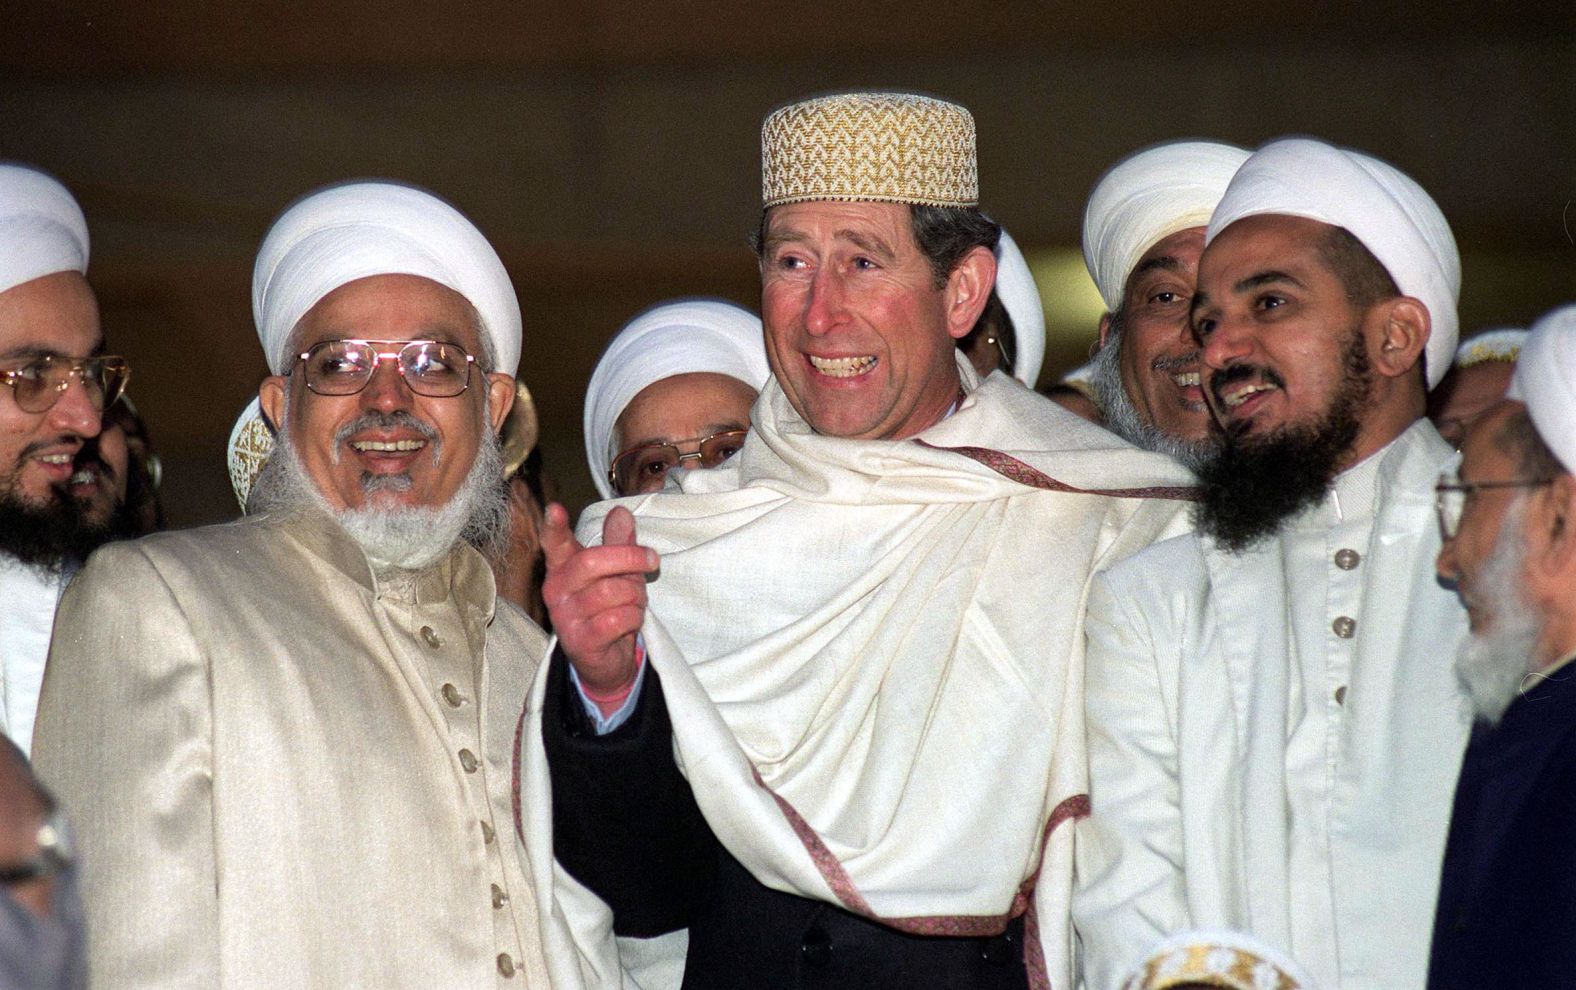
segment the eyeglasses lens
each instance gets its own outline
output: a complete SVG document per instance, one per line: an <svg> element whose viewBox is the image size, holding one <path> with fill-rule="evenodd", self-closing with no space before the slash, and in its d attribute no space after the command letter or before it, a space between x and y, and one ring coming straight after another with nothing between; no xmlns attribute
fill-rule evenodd
<svg viewBox="0 0 1576 990"><path fill-rule="evenodd" d="M366 387L382 357L397 357L401 373L413 392L430 397L451 397L466 391L469 375L469 358L465 351L456 345L433 341L418 341L407 343L396 352L381 352L365 341L338 340L319 343L308 351L304 359L307 386L318 394L339 396L356 394Z"/></svg>

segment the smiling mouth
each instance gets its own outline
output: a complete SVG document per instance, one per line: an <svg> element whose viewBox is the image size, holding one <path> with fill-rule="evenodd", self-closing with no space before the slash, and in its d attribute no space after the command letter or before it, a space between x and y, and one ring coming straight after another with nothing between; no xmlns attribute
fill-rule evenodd
<svg viewBox="0 0 1576 990"><path fill-rule="evenodd" d="M1191 372L1174 374L1170 376L1175 385L1180 388L1195 387L1199 387L1201 383L1200 373L1196 370Z"/></svg>
<svg viewBox="0 0 1576 990"><path fill-rule="evenodd" d="M394 441L364 440L349 441L349 446L361 453L405 453L422 450L428 442L424 440L407 439Z"/></svg>
<svg viewBox="0 0 1576 990"><path fill-rule="evenodd" d="M1223 390L1221 400L1227 409L1237 409L1255 395L1278 389L1276 385L1266 382L1243 384L1239 387Z"/></svg>
<svg viewBox="0 0 1576 990"><path fill-rule="evenodd" d="M807 355L808 360L814 369L821 374L835 378L852 378L866 373L873 369L878 362L878 357L868 355L864 356L829 358L818 357L814 355Z"/></svg>

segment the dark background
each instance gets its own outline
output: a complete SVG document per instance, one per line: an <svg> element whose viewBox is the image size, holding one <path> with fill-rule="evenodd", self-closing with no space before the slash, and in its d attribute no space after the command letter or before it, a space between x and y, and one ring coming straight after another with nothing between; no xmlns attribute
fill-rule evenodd
<svg viewBox="0 0 1576 990"><path fill-rule="evenodd" d="M0 154L53 172L80 198L94 239L91 269L110 343L134 363L132 391L166 466L164 500L176 526L233 515L223 449L232 421L266 371L250 320L250 261L271 220L292 200L319 185L354 177L392 177L429 187L464 210L494 242L514 278L526 322L522 377L538 398L547 466L574 508L591 498L579 433L584 384L602 346L633 313L675 294L714 294L757 305L756 271L745 241L759 211L758 123L773 106L820 91L850 87L914 88L965 103L977 118L983 207L1011 229L1039 272L1051 327L1044 381L1085 358L1098 309L1075 254L1084 198L1103 170L1128 151L1170 137L1206 136L1251 146L1288 132L1310 133L1387 158L1417 179L1439 200L1463 248L1463 327L1525 322L1576 293L1576 3L1223 3L1201 8L1132 0L748 5L705 0L433 3L402 0L283 3L162 0L158 3L0 0Z"/></svg>

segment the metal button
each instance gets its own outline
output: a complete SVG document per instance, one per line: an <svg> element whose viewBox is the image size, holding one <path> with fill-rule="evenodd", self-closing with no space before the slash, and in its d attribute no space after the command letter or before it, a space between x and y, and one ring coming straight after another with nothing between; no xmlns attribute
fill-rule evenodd
<svg viewBox="0 0 1576 990"><path fill-rule="evenodd" d="M1334 691L1334 698L1337 704L1344 705L1344 700L1347 693L1347 685L1341 685Z"/></svg>
<svg viewBox="0 0 1576 990"><path fill-rule="evenodd" d="M1346 639L1350 639L1355 635L1356 621L1350 617L1344 616L1339 616L1332 623L1332 630L1339 638Z"/></svg>
<svg viewBox="0 0 1576 990"><path fill-rule="evenodd" d="M809 929L802 938L801 952L806 965L818 968L827 966L831 961L833 947L829 934L823 929L818 926Z"/></svg>
<svg viewBox="0 0 1576 990"><path fill-rule="evenodd" d="M1349 571L1355 569L1361 561L1361 555L1356 551L1348 548L1344 548L1337 551L1334 556L1334 562L1338 568Z"/></svg>
<svg viewBox="0 0 1576 990"><path fill-rule="evenodd" d="M981 957L987 962L998 965L1002 965L1022 957L1022 954L1014 951L1013 940L1011 933L1005 933L997 936L985 939L981 948Z"/></svg>
<svg viewBox="0 0 1576 990"><path fill-rule="evenodd" d="M492 905L494 909L501 909L508 900L508 894L498 885L495 883L491 885L491 891Z"/></svg>
<svg viewBox="0 0 1576 990"><path fill-rule="evenodd" d="M466 773L475 773L480 763L474 753L467 749L461 749L458 753L459 760L463 768Z"/></svg>
<svg viewBox="0 0 1576 990"><path fill-rule="evenodd" d="M514 962L508 953L500 953L497 957L497 967L500 974L505 979L512 978L516 971Z"/></svg>
<svg viewBox="0 0 1576 990"><path fill-rule="evenodd" d="M456 686L451 683L446 683L441 686L440 692L445 702L452 707L458 707L463 704L465 699Z"/></svg>
<svg viewBox="0 0 1576 990"><path fill-rule="evenodd" d="M424 625L420 630L420 634L427 645L435 649L441 647L443 641L432 627Z"/></svg>
<svg viewBox="0 0 1576 990"><path fill-rule="evenodd" d="M489 844L495 842L495 830L487 821L482 821L481 827L484 843Z"/></svg>

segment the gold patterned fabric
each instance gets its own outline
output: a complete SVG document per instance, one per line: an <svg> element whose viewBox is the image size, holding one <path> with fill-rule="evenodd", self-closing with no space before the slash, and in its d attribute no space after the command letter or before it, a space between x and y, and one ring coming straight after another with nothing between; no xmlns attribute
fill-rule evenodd
<svg viewBox="0 0 1576 990"><path fill-rule="evenodd" d="M883 201L949 207L974 207L979 203L974 119L964 107L932 98L906 93L848 93L810 99L778 109L767 117L762 128L763 207L813 200Z"/></svg>
<svg viewBox="0 0 1576 990"><path fill-rule="evenodd" d="M1150 957L1141 968L1124 986L1124 990L1175 990L1179 988L1209 987L1224 990L1312 990L1312 986L1288 972L1283 961L1270 959L1245 947L1223 944L1219 941L1206 939L1188 944L1177 944Z"/></svg>
<svg viewBox="0 0 1576 990"><path fill-rule="evenodd" d="M241 510L245 511L251 489L274 447L274 435L264 419L258 399L254 397L237 419L232 429L227 450L227 467L233 490L238 500Z"/></svg>

